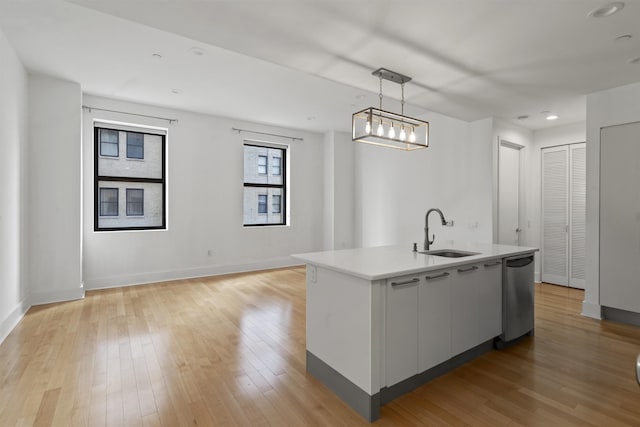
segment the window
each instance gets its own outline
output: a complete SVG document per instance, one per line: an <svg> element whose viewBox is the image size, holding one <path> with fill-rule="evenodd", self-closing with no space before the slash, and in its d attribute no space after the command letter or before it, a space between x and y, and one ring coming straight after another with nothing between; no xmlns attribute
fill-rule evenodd
<svg viewBox="0 0 640 427"><path fill-rule="evenodd" d="M272 175L277 176L281 175L281 158L279 157L273 157L272 160Z"/></svg>
<svg viewBox="0 0 640 427"><path fill-rule="evenodd" d="M244 148L244 199L243 224L247 226L286 225L287 218L286 201L286 176L287 147L273 144L260 143L252 141L245 141ZM268 164L268 159L272 159L271 165Z"/></svg>
<svg viewBox="0 0 640 427"><path fill-rule="evenodd" d="M99 122L94 123L95 144L94 173L94 231L147 230L166 229L166 130ZM103 156L103 145L119 140L123 143L123 152L126 143L126 156ZM105 145L107 152L115 154L111 146ZM129 159L139 159L134 162Z"/></svg>
<svg viewBox="0 0 640 427"><path fill-rule="evenodd" d="M142 133L128 132L126 133L127 149L127 158L140 159L144 159L144 136Z"/></svg>
<svg viewBox="0 0 640 427"><path fill-rule="evenodd" d="M262 214L266 214L267 212L267 196L265 193L264 195L260 194L259 196L258 194L258 213Z"/></svg>
<svg viewBox="0 0 640 427"><path fill-rule="evenodd" d="M99 193L100 205L99 211L100 216L118 216L118 188L110 188L105 187L101 188Z"/></svg>
<svg viewBox="0 0 640 427"><path fill-rule="evenodd" d="M126 216L144 216L144 189L132 189L128 188L126 191Z"/></svg>
<svg viewBox="0 0 640 427"><path fill-rule="evenodd" d="M275 213L281 213L281 196L279 195L275 195L273 196L272 197L272 212Z"/></svg>
<svg viewBox="0 0 640 427"><path fill-rule="evenodd" d="M258 158L258 174L265 175L267 174L267 156L259 155Z"/></svg>
<svg viewBox="0 0 640 427"><path fill-rule="evenodd" d="M117 130L105 129L100 129L99 135L100 143L100 156L113 157L119 157L119 133Z"/></svg>

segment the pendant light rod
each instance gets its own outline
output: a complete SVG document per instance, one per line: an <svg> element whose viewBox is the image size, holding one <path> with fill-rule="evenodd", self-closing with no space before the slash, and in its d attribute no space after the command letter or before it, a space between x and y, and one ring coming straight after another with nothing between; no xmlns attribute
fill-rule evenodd
<svg viewBox="0 0 640 427"><path fill-rule="evenodd" d="M396 72L389 70L385 68L380 68L372 72L372 75L379 77L379 78L391 81L395 83L402 84L406 83L412 80L412 78Z"/></svg>
<svg viewBox="0 0 640 427"><path fill-rule="evenodd" d="M382 109L383 92L382 91L382 77L380 74L379 79L379 103L380 107L378 108Z"/></svg>

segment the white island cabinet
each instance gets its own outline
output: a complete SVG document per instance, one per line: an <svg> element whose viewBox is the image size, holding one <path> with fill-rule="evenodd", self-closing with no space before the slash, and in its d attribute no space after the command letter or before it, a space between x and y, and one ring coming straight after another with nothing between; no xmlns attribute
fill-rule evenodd
<svg viewBox="0 0 640 427"><path fill-rule="evenodd" d="M452 354L450 329L452 324L451 313L452 302L451 295L451 270L436 270L421 274L422 283L419 290L418 301L418 373L423 372L448 360Z"/></svg>
<svg viewBox="0 0 640 427"><path fill-rule="evenodd" d="M493 259L456 268L451 281L451 326L452 354L457 355L501 334L502 330L502 259Z"/></svg>
<svg viewBox="0 0 640 427"><path fill-rule="evenodd" d="M502 264L505 257L533 253L538 249L501 245L450 242L442 242L439 247L475 253L462 258L448 258L414 252L404 247L380 247L299 254L293 257L307 263L306 339L307 347L307 370L332 390L365 418L372 421L378 418L381 405L493 348L493 340L502 333Z"/></svg>
<svg viewBox="0 0 640 427"><path fill-rule="evenodd" d="M418 356L419 306L419 293L421 286L419 275L411 275L389 279L386 286L385 355L386 384L395 384L418 373Z"/></svg>

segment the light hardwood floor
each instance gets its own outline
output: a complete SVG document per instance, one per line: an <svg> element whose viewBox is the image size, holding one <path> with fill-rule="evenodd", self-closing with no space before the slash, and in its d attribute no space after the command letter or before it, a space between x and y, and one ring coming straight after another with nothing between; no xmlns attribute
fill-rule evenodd
<svg viewBox="0 0 640 427"><path fill-rule="evenodd" d="M305 371L305 268L286 269L87 292L85 300L33 307L0 347L0 427L13 426L224 426L228 425L275 426L294 425L358 426L368 424ZM583 292L545 284L536 286L536 336L505 350L493 351L385 405L375 426L640 426L640 389L634 380L635 358L640 350L640 328L579 316Z"/></svg>

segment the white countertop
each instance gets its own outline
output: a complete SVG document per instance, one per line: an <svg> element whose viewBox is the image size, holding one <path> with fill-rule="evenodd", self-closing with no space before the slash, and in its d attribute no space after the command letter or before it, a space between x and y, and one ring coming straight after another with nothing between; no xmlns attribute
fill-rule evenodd
<svg viewBox="0 0 640 427"><path fill-rule="evenodd" d="M494 244L451 241L444 241L431 247L430 250L451 249L478 253L479 254L458 258L449 258L417 253L412 251L411 245L403 246L386 246L295 254L291 256L308 264L348 274L368 280L378 280L408 274L445 268L482 261L495 258L502 258L539 251L537 248Z"/></svg>

